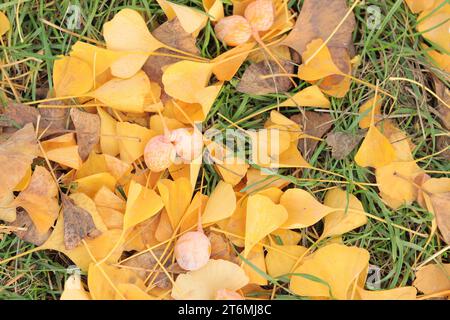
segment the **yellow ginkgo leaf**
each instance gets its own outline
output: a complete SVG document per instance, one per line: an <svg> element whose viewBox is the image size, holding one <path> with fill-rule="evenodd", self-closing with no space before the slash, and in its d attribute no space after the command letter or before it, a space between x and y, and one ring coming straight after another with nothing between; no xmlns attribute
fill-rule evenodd
<svg viewBox="0 0 450 320"><path fill-rule="evenodd" d="M255 284L263 286L268 284L267 278L260 274L262 273L266 274L267 272L266 264L264 254L264 249L262 245L258 245L252 248L252 249L246 258L247 261L253 265L248 264L244 260L242 263L242 267L245 272L249 278L249 284Z"/></svg>
<svg viewBox="0 0 450 320"><path fill-rule="evenodd" d="M364 213L364 209L360 201L353 195L339 188L335 188L328 191L325 196L324 205L333 208L342 209L332 212L324 217L324 229L321 238L341 235L359 227L367 223L367 217ZM351 211L352 209L356 211Z"/></svg>
<svg viewBox="0 0 450 320"><path fill-rule="evenodd" d="M123 176L130 173L132 169L131 165L120 160L116 158L106 154L101 154L91 153L88 158L76 172L75 177L78 179L99 173L106 172L111 174L116 180L120 180Z"/></svg>
<svg viewBox="0 0 450 320"><path fill-rule="evenodd" d="M322 47L323 43L324 43L322 39L315 39L308 44L305 51L302 55L303 64L299 66L298 73L299 78L306 81L316 81L332 75L342 75L342 73L339 69L334 63L332 59L331 54L326 45ZM305 62L309 62L306 65Z"/></svg>
<svg viewBox="0 0 450 320"><path fill-rule="evenodd" d="M273 277L279 277L283 275L289 274L297 261L301 257L307 252L307 248L297 245L278 245L272 244L271 247L266 248L267 250L267 254L265 258L268 274Z"/></svg>
<svg viewBox="0 0 450 320"><path fill-rule="evenodd" d="M144 290L146 289L144 282L137 275L133 270L126 268L122 268L111 266L104 264L97 264L93 263L89 265L88 278L88 285L90 294L93 300L111 300L115 299L117 293L119 295L119 299L126 299L121 294L117 286L122 283L136 285L139 289Z"/></svg>
<svg viewBox="0 0 450 320"><path fill-rule="evenodd" d="M153 190L144 187L138 183L131 181L130 186L128 192L128 197L124 219L124 230L128 230L134 226L150 218L158 213L163 207L164 203L160 196Z"/></svg>
<svg viewBox="0 0 450 320"><path fill-rule="evenodd" d="M91 96L108 106L114 109L126 112L140 113L144 113L145 100L151 89L151 84L149 78L143 71L139 71L132 77L128 79L123 79L115 78L107 82L89 94Z"/></svg>
<svg viewBox="0 0 450 320"><path fill-rule="evenodd" d="M441 53L436 50L432 50L428 48L428 47L422 44L421 46L425 48L426 49L426 53L425 53L430 59L432 64L445 71L450 74L450 55L445 54Z"/></svg>
<svg viewBox="0 0 450 320"><path fill-rule="evenodd" d="M270 188L266 188L255 193L258 194L259 194L269 198L273 203L278 204L280 203L281 196L283 195L283 191L278 188L272 187Z"/></svg>
<svg viewBox="0 0 450 320"><path fill-rule="evenodd" d="M217 57L212 61L213 67L212 71L216 77L220 81L230 81L234 76L240 67L247 58L249 53L255 46L255 42L248 42L235 47L223 53Z"/></svg>
<svg viewBox="0 0 450 320"><path fill-rule="evenodd" d="M98 191L103 187L106 187L112 191L114 190L117 181L111 174L106 172L91 175L75 180L75 191L78 192L84 193L92 199Z"/></svg>
<svg viewBox="0 0 450 320"><path fill-rule="evenodd" d="M417 271L415 275L415 279L412 285L417 288L421 292L425 294L431 294L445 291L450 289L450 264L428 264Z"/></svg>
<svg viewBox="0 0 450 320"><path fill-rule="evenodd" d="M310 167L310 164L304 159L297 146L296 142L291 143L288 149L279 155L279 159L270 164L268 167L275 168L297 168L301 167L305 168Z"/></svg>
<svg viewBox="0 0 450 320"><path fill-rule="evenodd" d="M177 228L191 201L192 197L193 189L190 182L187 178L182 177L173 181L168 179L163 179L159 181L157 185L159 193L164 204L166 210L169 217L170 222L173 229Z"/></svg>
<svg viewBox="0 0 450 320"><path fill-rule="evenodd" d="M150 129L154 131L159 135L164 134L164 124L170 130L174 130L176 129L185 127L185 125L181 122L176 119L167 117L165 116L162 117L158 115L154 115L150 117L149 124Z"/></svg>
<svg viewBox="0 0 450 320"><path fill-rule="evenodd" d="M279 105L282 106L288 106L315 107L330 108L330 101L315 84L311 86L306 88L298 92Z"/></svg>
<svg viewBox="0 0 450 320"><path fill-rule="evenodd" d="M151 130L141 126L137 124L126 122L117 122L116 126L117 134L121 139L118 139L119 143L120 156L121 160L127 163L131 163L143 156L145 147L147 143L150 139L157 134Z"/></svg>
<svg viewBox="0 0 450 320"><path fill-rule="evenodd" d="M225 182L230 184L235 187L245 176L249 167L249 165L241 160L237 157L228 157L221 163L215 163L215 167L217 171Z"/></svg>
<svg viewBox="0 0 450 320"><path fill-rule="evenodd" d="M91 300L89 293L84 289L80 276L76 274L72 274L74 275L69 276L65 282L64 286L64 290L61 295L60 300Z"/></svg>
<svg viewBox="0 0 450 320"><path fill-rule="evenodd" d="M279 245L291 246L289 245L297 245L300 241L302 237L301 233L292 230L286 229L278 229L271 233L273 239L274 237L276 241Z"/></svg>
<svg viewBox="0 0 450 320"><path fill-rule="evenodd" d="M231 216L235 210L236 206L236 196L234 191L232 185L221 180L217 185L214 190L211 194L205 208L202 218L202 223L207 224L223 220Z"/></svg>
<svg viewBox="0 0 450 320"><path fill-rule="evenodd" d="M126 207L126 202L112 191L106 187L102 187L95 195L93 199L97 208L101 207L105 207L117 210L121 212L124 212Z"/></svg>
<svg viewBox="0 0 450 320"><path fill-rule="evenodd" d="M162 77L162 82L164 85L165 92L172 97L188 103L195 103L199 102L198 92L206 88L212 73L213 65L208 63L195 62L185 60L175 63L166 68Z"/></svg>
<svg viewBox="0 0 450 320"><path fill-rule="evenodd" d="M156 297L149 294L144 290L142 288L135 284L129 283L120 283L116 285L119 292L116 292L116 296L115 299L118 300L123 300L121 299L130 300L154 300L158 299Z"/></svg>
<svg viewBox="0 0 450 320"><path fill-rule="evenodd" d="M112 20L104 24L103 29L103 33L106 43L108 49L118 51L126 51L128 54L117 60L111 66L111 71L114 76L122 78L129 78L139 71L146 61L150 53L164 46L164 45L151 35L148 29L145 21L137 11L126 8L118 12Z"/></svg>
<svg viewBox="0 0 450 320"><path fill-rule="evenodd" d="M177 17L183 29L188 33L192 34L196 37L201 29L207 24L208 16L199 10L196 10L193 8L164 0L157 0L158 3L163 10L167 17L169 21ZM215 8L216 11L219 10Z"/></svg>
<svg viewBox="0 0 450 320"><path fill-rule="evenodd" d="M111 156L115 156L120 153L119 146L116 128L117 121L108 113L101 107L97 107L97 111L100 118L101 123L100 130L101 135L100 138L100 145L102 153L107 154Z"/></svg>
<svg viewBox="0 0 450 320"><path fill-rule="evenodd" d="M170 174L173 179L185 178L189 180L191 184L192 188L195 188L197 181L198 175L201 167L202 161L202 154L199 157L186 164L174 164L168 168Z"/></svg>
<svg viewBox="0 0 450 320"><path fill-rule="evenodd" d="M217 97L218 96L223 85L223 82L219 82L205 88L201 89L195 94L196 96L196 101L201 105L202 109L202 116L201 120L203 121L205 119Z"/></svg>
<svg viewBox="0 0 450 320"><path fill-rule="evenodd" d="M364 249L337 244L331 244L319 249L301 264L295 271L290 284L290 289L295 293L302 296L313 297L328 297L345 300L350 298L349 290L355 281L361 282L360 274L365 275L369 260L369 252Z"/></svg>
<svg viewBox="0 0 450 320"><path fill-rule="evenodd" d="M223 289L227 289L233 291L237 291L246 285L249 280L243 269L234 263L224 260L217 260L211 259L205 266L197 270L189 272L185 274L180 274L177 278L171 294L174 299L179 300L211 300L215 299L217 291Z"/></svg>
<svg viewBox="0 0 450 320"><path fill-rule="evenodd" d="M0 11L0 37L4 35L5 33L9 31L11 26L8 18L4 13Z"/></svg>
<svg viewBox="0 0 450 320"><path fill-rule="evenodd" d="M389 140L395 151L396 156L395 161L411 161L415 159L412 154L412 150L415 146L411 143L411 139L400 129L391 121L387 120L383 120L378 126L380 130Z"/></svg>
<svg viewBox="0 0 450 320"><path fill-rule="evenodd" d="M70 133L48 140L41 142L42 149L44 150L43 156L48 158L50 160L65 166L76 169L79 169L82 163L82 160L79 154L78 150L78 146L76 142L74 133Z"/></svg>
<svg viewBox="0 0 450 320"><path fill-rule="evenodd" d="M77 41L71 48L70 55L71 56L82 60L90 65L96 77L102 74L107 71L116 60L123 56L123 53L116 51L110 50L81 41Z"/></svg>
<svg viewBox="0 0 450 320"><path fill-rule="evenodd" d="M414 287L408 286L410 287L403 287L387 290L383 290L373 291L365 290L359 287L358 286L356 290L358 298L362 300L415 300L416 298L417 291Z"/></svg>
<svg viewBox="0 0 450 320"><path fill-rule="evenodd" d="M259 170L255 168L249 168L246 175L246 181L247 179L245 191L248 193L265 188L273 187L282 188L289 183L285 180L271 174L273 173L267 169Z"/></svg>
<svg viewBox="0 0 450 320"><path fill-rule="evenodd" d="M213 21L217 21L223 18L224 16L224 10L222 0L202 0L203 6L206 11L210 16L210 20Z"/></svg>
<svg viewBox="0 0 450 320"><path fill-rule="evenodd" d="M70 57L63 57L55 61L53 68L53 80L55 93L56 97L75 96L80 96L86 94L93 86L94 75L91 66L86 62L78 58L68 56Z"/></svg>
<svg viewBox="0 0 450 320"><path fill-rule="evenodd" d="M239 237L227 236L233 244L239 247L244 247L245 243L243 239L245 238L246 223L247 211L247 202L248 198L245 197L238 200L236 204L236 208L231 217L227 219L218 222L219 227L224 230L231 234L237 235Z"/></svg>
<svg viewBox="0 0 450 320"><path fill-rule="evenodd" d="M17 218L16 209L17 209L15 205L13 205L13 202L15 198L13 191L8 193L4 193L2 198L0 198L0 220L2 220L6 222L14 222Z"/></svg>
<svg viewBox="0 0 450 320"><path fill-rule="evenodd" d="M304 190L295 188L286 190L281 197L280 204L285 207L288 213L288 217L282 226L283 228L292 229L308 227L316 223L327 215L336 210L336 209L323 205L318 201L309 193Z"/></svg>
<svg viewBox="0 0 450 320"><path fill-rule="evenodd" d="M197 228L199 216L203 214L207 202L209 198L208 196L203 194L199 191L198 191L193 198L182 219L180 229L180 233L189 230L193 230Z"/></svg>
<svg viewBox="0 0 450 320"><path fill-rule="evenodd" d="M96 205L94 201L84 193L73 193L69 196L74 202L75 205L89 212L95 225L96 229L100 231L101 232L106 232L107 228L102 219L99 213L98 213Z"/></svg>
<svg viewBox="0 0 450 320"><path fill-rule="evenodd" d="M436 11L434 7L421 13L418 18L417 31L427 40L433 44L437 45L439 49L445 52L450 52L450 41L448 41L449 37L450 21L449 17L450 13L450 4L446 2L441 8ZM443 1L438 1L440 5Z"/></svg>
<svg viewBox="0 0 450 320"><path fill-rule="evenodd" d="M109 254L108 262L116 263L122 254L122 249L119 245L111 255L110 252L119 240L121 234L121 230L108 230L92 240L88 238L84 240L87 246L81 245L71 250L66 249L64 241L64 221L63 216L61 213L51 234L51 235L43 245L38 248L41 250L55 250L65 254L82 270L87 271L90 263L93 262L91 255L93 256L96 261L104 258ZM85 248L88 247L89 251Z"/></svg>
<svg viewBox="0 0 450 320"><path fill-rule="evenodd" d="M439 2L439 0L405 0L406 3L410 9L413 13L419 13L425 10L431 9L434 6L435 2Z"/></svg>
<svg viewBox="0 0 450 320"><path fill-rule="evenodd" d="M30 166L23 177L21 181L14 187L13 191L22 191L27 187L30 182L32 174L32 170L31 166Z"/></svg>
<svg viewBox="0 0 450 320"><path fill-rule="evenodd" d="M355 157L355 161L359 166L366 167L371 167L378 168L387 165L392 162L395 158L395 150L387 138L373 125L371 125Z"/></svg>
<svg viewBox="0 0 450 320"><path fill-rule="evenodd" d="M288 217L288 213L285 208L281 205L274 204L268 197L256 194L256 195L249 196L247 204L247 211L245 233L245 242L244 257L247 257L253 247L266 236L277 229L284 224Z"/></svg>
<svg viewBox="0 0 450 320"><path fill-rule="evenodd" d="M58 195L58 188L52 176L48 170L41 166L36 166L33 173L29 184L16 198L11 205L23 207L29 215L39 233L45 233L51 228L58 216L59 208L57 197Z"/></svg>
<svg viewBox="0 0 450 320"><path fill-rule="evenodd" d="M359 109L359 113L362 117L359 122L359 124L360 128L365 129L370 127L371 124L372 114L375 120L380 117L381 113L382 101L383 100L379 98L379 96L375 104L375 97L373 97L365 102ZM376 110L371 110L374 108Z"/></svg>
<svg viewBox="0 0 450 320"><path fill-rule="evenodd" d="M410 161L406 162L393 162L385 166L376 169L376 179L378 186L383 198L391 207L396 209L399 204L411 204L417 197L417 188L414 180L417 175L423 172L417 165L415 161ZM384 195L388 195L389 197L385 199Z"/></svg>

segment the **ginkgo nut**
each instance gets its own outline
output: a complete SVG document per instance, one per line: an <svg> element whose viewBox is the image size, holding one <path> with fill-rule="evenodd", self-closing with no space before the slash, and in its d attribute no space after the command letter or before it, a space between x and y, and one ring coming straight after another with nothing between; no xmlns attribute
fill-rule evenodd
<svg viewBox="0 0 450 320"><path fill-rule="evenodd" d="M168 138L163 135L159 135L150 139L146 146L144 150L144 160L147 166L151 171L156 172L160 172L170 167L175 159L175 148Z"/></svg>
<svg viewBox="0 0 450 320"><path fill-rule="evenodd" d="M217 38L229 46L237 46L241 44L245 43L251 38L252 34L252 30L250 25L248 21L244 17L236 15L232 15L234 16L229 16L222 19L217 23L215 27L215 31Z"/></svg>
<svg viewBox="0 0 450 320"><path fill-rule="evenodd" d="M253 31L260 32L269 30L272 26L274 22L275 18L275 9L272 0L255 0L248 5L245 10L244 16L249 23L253 30Z"/></svg>
<svg viewBox="0 0 450 320"><path fill-rule="evenodd" d="M194 231L192 232L188 232L182 235L177 241L175 245L174 252L175 257L178 264L182 269L191 271L199 269L205 265L209 260L211 252L211 244L209 239L203 232L199 231Z"/></svg>

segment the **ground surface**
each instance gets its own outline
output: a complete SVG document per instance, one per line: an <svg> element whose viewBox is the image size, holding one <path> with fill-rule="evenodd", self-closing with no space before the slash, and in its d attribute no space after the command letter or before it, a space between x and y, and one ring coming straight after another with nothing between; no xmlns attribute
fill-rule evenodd
<svg viewBox="0 0 450 320"><path fill-rule="evenodd" d="M385 107L384 112L396 120L402 130L407 132L415 145L414 157L418 159L437 152L436 138L445 133L432 111L435 101L417 85L388 81L389 77L405 77L430 86L430 71L440 74L427 63L420 49L420 36L414 29L416 18L408 9L402 0L375 1L367 1L355 9L357 24L354 39L357 53L361 55L361 64L354 75L373 84L378 79L382 88L398 98ZM15 18L8 44L1 47L2 54L7 55L11 62L30 57L38 59L9 70L9 76L17 85L16 93L23 101L39 99L41 92L40 88L51 86L50 77L53 61L57 55L67 54L77 37L58 30L55 26L66 26L67 18L64 14L70 4L79 4L83 21L79 30L74 30L77 34L102 41L101 26L123 7L131 7L142 12L148 19L148 25L151 30L164 20L164 15L155 1L126 0L56 1L32 0L4 0L0 6L0 10ZM435 238L426 246L426 239L370 219L367 225L344 236L344 242L349 245L356 245L370 251L372 264L382 268L381 288L390 288L410 284L414 274L413 268L445 247ZM55 299L59 297L66 274L67 258L59 254L50 252L40 252L19 259L6 266L0 266L0 299ZM242 72L235 79L226 85L211 112L206 125L221 129L230 125L224 118L235 122L243 118L248 119L238 124L245 129L262 127L269 112L254 116L253 114L276 102L276 95L254 97L236 92L235 87ZM366 210L386 220L426 234L431 226L431 215L417 205L406 206L395 212L382 203L375 187L364 190L353 188L350 183L349 191L361 199ZM354 83L345 99L332 99L331 114L333 118L334 131L357 132L359 118L355 116L362 101L368 99L369 93L366 86ZM374 176L369 170L357 166L353 159L354 153L343 160L334 160L325 142L321 142L310 159L311 165L341 174L351 181L373 182ZM334 178L317 171L308 170L293 177L290 170L281 174L297 185L315 193L318 198L323 198L323 191L333 183L317 181ZM31 247L12 235L0 235L0 258L7 258ZM208 26L198 39L198 46L205 57L213 57L223 50L211 32L212 28ZM428 157L419 163L421 167L432 172L449 170L448 161L441 156ZM367 29L367 7L372 4L380 7L382 15L379 27L372 30ZM208 192L214 187L219 178L212 168L207 168ZM309 231L304 238L308 245L314 242L315 234ZM201 6L201 1L189 1L179 0L175 2L197 6ZM295 9L301 6L302 1L290 0L290 6ZM296 180L296 178L309 178L309 182ZM12 99L15 93L7 91L7 95Z"/></svg>

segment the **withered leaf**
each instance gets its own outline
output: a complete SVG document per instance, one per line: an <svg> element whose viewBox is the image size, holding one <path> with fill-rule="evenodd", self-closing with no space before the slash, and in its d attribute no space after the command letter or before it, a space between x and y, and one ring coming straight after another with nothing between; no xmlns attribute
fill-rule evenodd
<svg viewBox="0 0 450 320"><path fill-rule="evenodd" d="M313 40L319 38L325 41L332 33L345 16L349 8L347 6L347 0L305 0L299 16L293 29L283 43L301 54L306 50L306 45ZM345 20L334 35L327 44L332 54L334 61L333 48L346 48L352 57L354 50L352 39L352 34L356 25L354 15L352 12Z"/></svg>
<svg viewBox="0 0 450 320"><path fill-rule="evenodd" d="M237 87L237 91L244 93L255 95L262 95L272 93L283 93L288 91L293 86L288 77L279 77L281 76L264 78L261 77L273 74L281 74L285 72L273 61L261 61L257 63L252 63L245 71ZM293 73L294 65L290 63L282 61L281 63L288 73Z"/></svg>
<svg viewBox="0 0 450 320"><path fill-rule="evenodd" d="M32 124L27 124L21 129L12 134L7 141L3 142L0 146L0 199L4 196L5 192L9 192L22 180L33 161L34 158L38 156L39 150L34 129Z"/></svg>
<svg viewBox="0 0 450 320"><path fill-rule="evenodd" d="M31 122L36 128L39 116L40 116L39 125L39 135L45 130L41 137L46 137L53 134L64 132L67 123L68 111L66 108L37 108L18 103L10 102L3 110L3 112L0 118L0 127L17 127L21 128ZM48 104L49 105L62 103L57 101L48 102L42 104Z"/></svg>
<svg viewBox="0 0 450 320"><path fill-rule="evenodd" d="M436 217L437 224L444 241L448 244L450 244L450 191L445 193L434 194L430 196L432 204Z"/></svg>
<svg viewBox="0 0 450 320"><path fill-rule="evenodd" d="M95 145L99 143L100 137L100 117L96 114L87 113L75 108L71 108L70 115L75 127L76 131L78 147L78 151L80 156L83 161L87 159Z"/></svg>
<svg viewBox="0 0 450 320"><path fill-rule="evenodd" d="M94 223L93 219L90 213L84 209L80 207L75 205L74 201L67 196L62 194L61 198L63 207L64 229L64 243L67 250L75 249L85 237L94 238L100 235L100 231L96 227Z"/></svg>
<svg viewBox="0 0 450 320"><path fill-rule="evenodd" d="M200 52L196 46L196 41L194 37L183 29L177 17L172 20L164 23L153 31L152 34L156 39L169 46L192 54L199 55ZM150 80L158 83L163 88L162 80L161 82L164 67L179 61L180 59L173 57L153 55L150 55L143 67L143 71L146 73ZM156 53L169 54L179 54L164 48L162 48L155 51Z"/></svg>
<svg viewBox="0 0 450 320"><path fill-rule="evenodd" d="M162 289L168 289L172 288L171 283L166 274L162 271L153 255L149 252L145 252L134 257L122 263L122 265L129 267L136 272L139 277L143 280L146 280L150 274L152 274L152 278L156 276L155 281L154 279L153 284ZM179 273L183 271L177 264L170 265L171 261L169 258L165 265L166 269L170 272ZM153 249L153 253L159 260L164 252L164 249Z"/></svg>
<svg viewBox="0 0 450 320"><path fill-rule="evenodd" d="M332 157L338 160L343 159L350 154L353 150L360 142L364 136L364 133L362 132L356 134L344 132L332 132L327 135L326 141L328 145L332 147Z"/></svg>
<svg viewBox="0 0 450 320"><path fill-rule="evenodd" d="M332 117L328 113L309 111L305 111L297 115L291 117L291 119L300 125L304 134L308 135L313 137L320 138L332 127ZM307 158L311 157L319 142L320 141L316 139L312 139L307 137L306 139L299 139L298 146L302 154Z"/></svg>
<svg viewBox="0 0 450 320"><path fill-rule="evenodd" d="M38 232L33 222L27 212L22 208L17 208L17 217L15 221L8 225L13 226L19 228L23 228L26 230L19 230L14 232L20 239L38 246L42 245L49 237L51 233L50 229L49 231L42 233Z"/></svg>
<svg viewBox="0 0 450 320"><path fill-rule="evenodd" d="M442 124L443 128L450 131L450 109L446 106L439 100L436 108L435 112L439 119ZM444 101L448 104L450 104L450 90L445 86L443 82L438 79L437 77L433 77L435 85L435 90L437 95ZM450 144L450 137L447 135L439 135L436 139L437 146L439 150L448 149L442 153L441 152L441 156L450 161L450 150L447 148Z"/></svg>

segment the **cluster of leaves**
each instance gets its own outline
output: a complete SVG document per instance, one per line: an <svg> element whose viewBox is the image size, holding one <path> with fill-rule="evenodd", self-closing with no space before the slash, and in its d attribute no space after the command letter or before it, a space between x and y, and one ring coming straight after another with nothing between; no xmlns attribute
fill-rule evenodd
<svg viewBox="0 0 450 320"><path fill-rule="evenodd" d="M335 184L351 184L362 190L374 184L349 181L340 174L313 166L309 161L319 141L332 127L331 117L301 108L330 109L332 102L347 95L353 82L367 86L374 94L359 108L359 135L334 132L326 137L336 159L346 158L362 142L353 161L359 166L373 168L380 197L394 211L415 201L434 216L427 243L436 237L448 243L450 239L450 179L432 178L413 156L414 145L393 120L383 115L383 103L394 97L377 84L371 84L352 76L359 63L352 40L355 24L353 13L344 1L305 1L296 20L285 1L273 0L233 1L233 16L245 17L252 33L238 44L240 29L231 23L216 29L222 40L236 46L210 59L202 57L196 46L196 38L206 26L218 25L227 18L221 1L203 1L204 13L190 7L157 0L168 20L150 33L142 16L135 10L123 9L102 27L105 45L77 41L68 54L55 61L52 75L54 88L45 99L27 104L9 103L3 114L1 125L4 129L0 149L1 180L0 191L0 219L7 223L4 229L38 246L18 256L49 249L63 253L87 274L87 292L77 275L67 279L61 299L240 299L247 297L271 298L277 293L330 299L415 299L418 290L429 296L448 296L447 265L430 264L419 270L414 285L376 291L366 290L370 253L367 249L344 244L341 236L366 224L372 219L417 236L425 236L420 232L391 222L367 211L357 197L335 185L326 192L322 203L308 190L289 186L298 181L294 174L304 171L318 171L338 179ZM181 128L195 133L197 122L212 123L211 115L221 91L234 78L245 61L250 62L237 86L239 92L255 95L277 94L277 104L257 111L268 116L262 127L253 132L239 127L239 121L226 120L251 140L250 163L223 144L202 136L202 150L213 161L212 168L220 178L209 195L204 192L207 166L198 161L168 165L157 171L147 156L150 152L165 156L152 142L160 138L182 158L186 151L172 140L170 133ZM448 72L448 44L440 31L426 31L437 24L438 30L448 22L449 4L436 1L406 1L413 12L424 11L418 29L436 50L429 50L433 63ZM205 260L200 238L188 239L195 231L207 235ZM446 115L449 107L445 94L435 95ZM0 15L0 35L10 28L8 18ZM273 174L270 169L295 169L289 177ZM279 110L301 110L296 116L288 118ZM298 80L302 89L292 94L287 93ZM19 256L0 261L4 265ZM316 241L309 241L310 229ZM268 28L255 28L268 22Z"/></svg>

